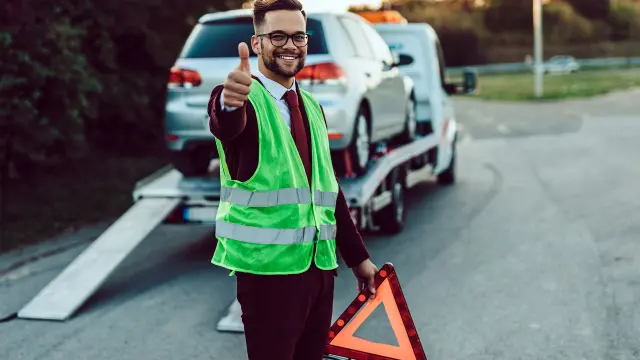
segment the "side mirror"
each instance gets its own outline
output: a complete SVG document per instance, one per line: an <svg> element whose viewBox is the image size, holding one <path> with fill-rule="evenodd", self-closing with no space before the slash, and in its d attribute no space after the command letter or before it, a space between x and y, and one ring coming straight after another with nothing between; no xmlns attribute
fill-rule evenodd
<svg viewBox="0 0 640 360"><path fill-rule="evenodd" d="M466 69L463 73L463 79L462 83L444 83L443 86L444 90L447 94L452 95L470 94L474 93L477 89L477 82L478 76L476 71L472 69Z"/></svg>

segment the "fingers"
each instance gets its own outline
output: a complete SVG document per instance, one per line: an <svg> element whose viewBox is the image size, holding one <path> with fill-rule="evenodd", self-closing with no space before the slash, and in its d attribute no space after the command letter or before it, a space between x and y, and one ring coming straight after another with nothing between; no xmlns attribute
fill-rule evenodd
<svg viewBox="0 0 640 360"><path fill-rule="evenodd" d="M247 96L250 92L250 87L246 85L238 83L231 81L228 80L224 85L224 89L228 93L229 93L240 96Z"/></svg>
<svg viewBox="0 0 640 360"><path fill-rule="evenodd" d="M223 93L225 106L236 107L242 106L247 99L250 92L250 88L252 81L250 76L238 70L234 70L228 75L227 79L223 85L224 87Z"/></svg>
<svg viewBox="0 0 640 360"><path fill-rule="evenodd" d="M366 282L359 278L358 279L358 294L363 290L365 289Z"/></svg>
<svg viewBox="0 0 640 360"><path fill-rule="evenodd" d="M248 47L246 43L243 42L238 45L238 51L240 59L240 63L237 69L245 73L250 73L249 52L249 51Z"/></svg>
<svg viewBox="0 0 640 360"><path fill-rule="evenodd" d="M367 283L368 288L371 293L370 299L371 298L372 300L375 296L376 291L375 284L375 276L370 276L368 279L368 285Z"/></svg>
<svg viewBox="0 0 640 360"><path fill-rule="evenodd" d="M244 101L234 100L230 100L226 98L224 100L224 105L228 107L239 108L243 106L245 102Z"/></svg>
<svg viewBox="0 0 640 360"><path fill-rule="evenodd" d="M228 79L229 81L248 86L250 86L252 82L251 76L247 74L237 70L230 73L229 72Z"/></svg>
<svg viewBox="0 0 640 360"><path fill-rule="evenodd" d="M227 89L223 90L223 97L224 103L226 106L235 107L239 107L243 105L247 99L247 96L236 93L232 91L228 91Z"/></svg>

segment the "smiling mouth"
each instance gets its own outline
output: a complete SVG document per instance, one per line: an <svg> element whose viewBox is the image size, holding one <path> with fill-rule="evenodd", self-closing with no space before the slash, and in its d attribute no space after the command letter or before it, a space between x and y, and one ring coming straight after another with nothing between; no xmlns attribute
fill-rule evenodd
<svg viewBox="0 0 640 360"><path fill-rule="evenodd" d="M277 57L284 60L293 60L297 59L297 56L287 55L280 55L278 56Z"/></svg>

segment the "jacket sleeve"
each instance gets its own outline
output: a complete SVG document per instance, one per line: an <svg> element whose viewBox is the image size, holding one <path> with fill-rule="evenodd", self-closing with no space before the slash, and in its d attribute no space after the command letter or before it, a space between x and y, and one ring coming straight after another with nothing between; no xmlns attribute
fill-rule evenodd
<svg viewBox="0 0 640 360"><path fill-rule="evenodd" d="M370 258L370 256L365 246L361 235L353 222L347 202L341 187L339 187L335 213L337 230L336 239L336 244L339 251L347 266L351 268ZM324 118L324 109L323 111L323 116Z"/></svg>
<svg viewBox="0 0 640 360"><path fill-rule="evenodd" d="M223 85L217 85L212 91L207 109L210 121L209 122L210 132L222 142L227 142L234 139L243 132L246 126L247 120L246 109L247 111L247 101L243 106L232 111L224 111L221 107L221 102L220 98L223 89Z"/></svg>

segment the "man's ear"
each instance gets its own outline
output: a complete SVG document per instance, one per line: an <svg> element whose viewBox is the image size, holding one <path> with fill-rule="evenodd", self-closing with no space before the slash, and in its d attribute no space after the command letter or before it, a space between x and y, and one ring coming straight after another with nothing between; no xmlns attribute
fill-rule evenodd
<svg viewBox="0 0 640 360"><path fill-rule="evenodd" d="M251 46L253 51L256 55L260 55L261 48L260 45L260 38L257 36L253 35L251 39Z"/></svg>

